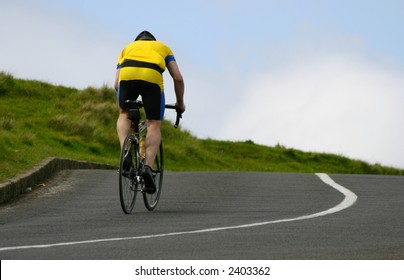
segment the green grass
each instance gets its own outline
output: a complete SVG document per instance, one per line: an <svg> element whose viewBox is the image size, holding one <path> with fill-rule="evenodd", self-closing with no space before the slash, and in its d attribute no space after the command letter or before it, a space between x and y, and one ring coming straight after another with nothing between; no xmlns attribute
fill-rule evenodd
<svg viewBox="0 0 404 280"><path fill-rule="evenodd" d="M0 181L13 177L20 173L30 169L48 157L60 157L118 165L119 155L119 146L116 131L117 107L115 90L106 86L99 88L89 88L82 90L52 85L44 82L16 79L8 73L0 72ZM404 171L376 164L372 165L362 161L352 160L342 156L298 151L280 146L270 147L255 144L251 141L241 142L231 142L208 139L204 140L198 139L189 132L181 129L174 129L171 123L165 121L163 125L163 135L165 151L166 170L180 171L191 170L206 171L213 170L289 172L314 172L404 175Z"/></svg>
<svg viewBox="0 0 404 280"><path fill-rule="evenodd" d="M116 164L117 142L115 127L117 110L115 102L115 95L112 90L105 87L98 89L89 88L81 91L75 89L58 86L54 86L41 82L14 79L10 74L0 73L0 180L14 176L23 171L31 168L48 157L62 157L106 163Z"/></svg>

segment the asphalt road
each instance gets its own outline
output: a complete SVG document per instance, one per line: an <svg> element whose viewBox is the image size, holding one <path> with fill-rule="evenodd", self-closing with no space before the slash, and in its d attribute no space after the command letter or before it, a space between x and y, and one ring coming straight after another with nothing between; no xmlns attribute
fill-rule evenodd
<svg viewBox="0 0 404 280"><path fill-rule="evenodd" d="M322 216L314 216L339 204L345 199L343 194L325 183L314 174L276 173L194 172L166 173L161 201L153 213L146 210L139 195L133 215L123 215L119 202L116 171L106 170L71 170L60 172L43 187L31 193L14 203L0 207L0 259L173 259L177 260L188 259L292 259L404 259L404 176L329 175L335 182L356 194L357 200L351 207Z"/></svg>

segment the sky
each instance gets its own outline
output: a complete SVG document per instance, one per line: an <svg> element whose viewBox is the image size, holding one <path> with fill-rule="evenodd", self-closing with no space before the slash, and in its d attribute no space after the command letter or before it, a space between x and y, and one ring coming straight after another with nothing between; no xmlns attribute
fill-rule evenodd
<svg viewBox="0 0 404 280"><path fill-rule="evenodd" d="M198 1L72 0L0 0L0 71L6 71L19 78L40 80L54 84L79 88L113 86L117 59L124 46L132 41L142 30L148 30L172 49L185 80L185 101L187 108L181 125L197 137L237 141L251 140L256 143L271 146L280 145L305 151L334 153L352 158L394 167L404 168L404 56L404 38L402 28L404 24L404 0L340 0L336 1L296 0L208 0ZM164 73L167 104L175 102L173 86L169 73ZM168 111L165 116L169 119L176 117Z"/></svg>

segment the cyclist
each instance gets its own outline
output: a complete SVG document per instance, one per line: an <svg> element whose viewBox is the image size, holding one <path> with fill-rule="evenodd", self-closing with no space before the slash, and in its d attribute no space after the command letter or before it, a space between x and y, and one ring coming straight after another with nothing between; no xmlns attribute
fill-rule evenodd
<svg viewBox="0 0 404 280"><path fill-rule="evenodd" d="M126 99L135 100L141 95L144 106L147 120L147 132L145 144L146 150L145 169L142 175L144 179L147 193L154 193L156 189L152 173L152 168L161 140L161 126L165 107L165 100L163 78L162 74L167 68L173 80L176 97L176 104L181 112L185 112L184 95L184 81L171 49L163 43L159 41L148 31L143 31L138 35L134 41L125 46L120 55L118 60L115 83L120 110L119 116L117 122L117 131L121 147L123 147L123 143L131 128L131 124L127 114Z"/></svg>

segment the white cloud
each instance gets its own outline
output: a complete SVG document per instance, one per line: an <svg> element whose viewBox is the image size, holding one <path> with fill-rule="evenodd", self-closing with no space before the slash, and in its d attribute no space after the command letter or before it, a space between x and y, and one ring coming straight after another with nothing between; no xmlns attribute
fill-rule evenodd
<svg viewBox="0 0 404 280"><path fill-rule="evenodd" d="M229 116L220 137L224 139L249 139L268 145L275 145L279 143L286 146L309 151L331 152L369 161L395 166L404 167L404 152L401 148L404 138L404 111L401 106L404 102L404 73L397 70L385 68L381 65L356 56L335 53L329 54L301 56L299 60L289 61L288 65L258 75L247 82L248 85L238 106Z"/></svg>
<svg viewBox="0 0 404 280"><path fill-rule="evenodd" d="M116 61L123 43L119 41L112 31L107 28L100 28L91 23L89 18L84 18L76 14L70 13L51 3L24 1L10 1L0 10L0 35L2 39L0 58L2 71L8 71L18 77L43 80L53 83L82 88L92 85L100 85L105 82L112 85L114 77L114 69Z"/></svg>

